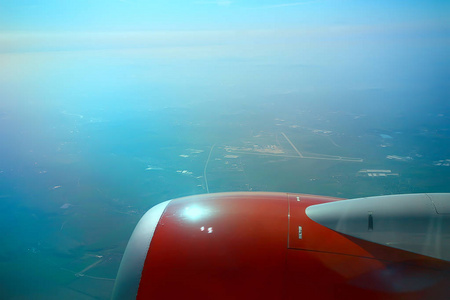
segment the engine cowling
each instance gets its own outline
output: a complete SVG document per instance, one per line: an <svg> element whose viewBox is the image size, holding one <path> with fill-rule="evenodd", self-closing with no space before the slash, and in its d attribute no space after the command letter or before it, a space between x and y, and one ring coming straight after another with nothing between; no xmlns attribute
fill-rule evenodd
<svg viewBox="0 0 450 300"><path fill-rule="evenodd" d="M348 200L320 196L280 193L222 193L192 196L163 202L149 210L141 219L131 237L123 257L116 281L113 295L113 299L174 299L179 298L216 299L290 299L307 297L317 299L324 298L346 299L358 297L371 299L422 298L446 298L450 292L449 260L449 215L446 210L450 201L449 194L387 196ZM418 246L426 237L434 239L425 247ZM413 217L420 219L419 226L415 226ZM407 241L416 238L411 244Z"/></svg>

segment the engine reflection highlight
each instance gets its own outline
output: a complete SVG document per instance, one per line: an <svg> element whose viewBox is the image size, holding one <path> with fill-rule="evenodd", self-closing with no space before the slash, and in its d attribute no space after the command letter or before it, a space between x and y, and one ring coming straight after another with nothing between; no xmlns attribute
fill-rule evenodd
<svg viewBox="0 0 450 300"><path fill-rule="evenodd" d="M183 214L184 217L191 221L196 221L201 219L208 215L209 211L207 209L197 206L189 206L184 209Z"/></svg>

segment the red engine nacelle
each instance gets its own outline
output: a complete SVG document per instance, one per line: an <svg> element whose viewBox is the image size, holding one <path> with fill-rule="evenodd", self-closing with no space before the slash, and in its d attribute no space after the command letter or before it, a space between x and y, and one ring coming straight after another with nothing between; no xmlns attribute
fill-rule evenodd
<svg viewBox="0 0 450 300"><path fill-rule="evenodd" d="M121 263L113 294L114 299L298 299L400 299L448 299L450 292L449 214L450 194L426 194L387 196L348 200L319 196L279 193L223 193L193 196L167 201L152 208L143 216L132 235Z"/></svg>

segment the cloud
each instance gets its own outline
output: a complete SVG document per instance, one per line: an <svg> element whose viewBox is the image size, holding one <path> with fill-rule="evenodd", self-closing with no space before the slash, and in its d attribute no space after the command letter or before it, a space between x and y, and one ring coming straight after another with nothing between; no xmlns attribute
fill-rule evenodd
<svg viewBox="0 0 450 300"><path fill-rule="evenodd" d="M224 6L228 6L232 4L233 2L231 1L219 0L217 1L198 1L194 2L194 4L205 5L211 5Z"/></svg>
<svg viewBox="0 0 450 300"><path fill-rule="evenodd" d="M321 2L317 0L312 0L310 1L296 2L292 3L288 3L276 4L263 6L260 8L274 8L289 7L302 5L307 4Z"/></svg>
<svg viewBox="0 0 450 300"><path fill-rule="evenodd" d="M394 26L388 24L376 26L341 26L335 25L318 27L302 26L295 29L273 30L242 30L178 31L90 32L6 32L0 33L0 54L27 53L98 51L111 51L116 52L131 51L139 53L154 53L159 56L170 57L185 57L189 54L193 57L235 57L262 56L299 57L300 53L314 53L310 49L329 51L331 46L335 48L331 52L354 47L365 47L374 46L405 45L424 44L438 33L441 27L434 24L420 29L422 33L417 35L418 27L413 25L398 25Z"/></svg>
<svg viewBox="0 0 450 300"><path fill-rule="evenodd" d="M132 32L20 32L0 33L0 53L27 52L68 51L130 49L152 49L164 47L192 47L213 46L234 45L238 46L247 45L257 46L275 44L284 46L294 43L298 43L325 38L329 35L332 28L305 28L296 30L252 30L230 31L154 31ZM352 29L340 29L341 34L345 34ZM334 30L333 35L336 35L336 30Z"/></svg>

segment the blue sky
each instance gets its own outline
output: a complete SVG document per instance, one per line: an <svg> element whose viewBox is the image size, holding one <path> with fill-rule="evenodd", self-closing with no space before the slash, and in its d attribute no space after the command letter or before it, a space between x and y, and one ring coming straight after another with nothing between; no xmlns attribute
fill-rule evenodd
<svg viewBox="0 0 450 300"><path fill-rule="evenodd" d="M266 95L289 94L308 95L356 90L421 91L438 90L441 98L448 94L450 73L450 6L449 1L366 1L344 0L300 1L91 1L42 0L38 1L0 1L0 87L19 98L28 99L22 87L27 85L27 92L49 99L68 99L88 94L97 100L112 94L139 95L153 99L176 98L182 96L190 100L201 95L205 100L220 97L247 99Z"/></svg>
<svg viewBox="0 0 450 300"><path fill-rule="evenodd" d="M78 31L169 30L222 30L294 28L299 26L352 25L366 25L411 23L418 24L447 24L450 6L447 1L365 1L347 0L265 1L227 1L223 0L213 1L140 1L134 0L100 1L41 0L43 1L1 1L0 6L0 31L59 31L63 30Z"/></svg>

